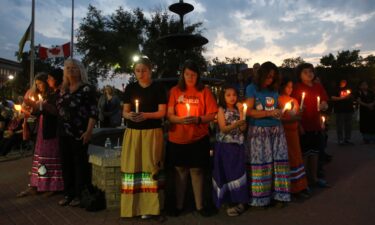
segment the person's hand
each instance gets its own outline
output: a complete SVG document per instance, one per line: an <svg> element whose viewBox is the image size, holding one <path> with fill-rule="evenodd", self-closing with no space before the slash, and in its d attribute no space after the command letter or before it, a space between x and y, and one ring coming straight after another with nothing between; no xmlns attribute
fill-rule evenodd
<svg viewBox="0 0 375 225"><path fill-rule="evenodd" d="M91 139L92 133L91 131L88 131L84 132L80 138L81 141L82 139L83 144L87 144Z"/></svg>
<svg viewBox="0 0 375 225"><path fill-rule="evenodd" d="M35 107L36 103L36 102L28 98L25 98L24 100L24 104L27 106L31 107Z"/></svg>
<svg viewBox="0 0 375 225"><path fill-rule="evenodd" d="M281 114L281 110L277 109L269 111L268 110L269 116L269 117L278 118L276 119L280 118L282 113Z"/></svg>
<svg viewBox="0 0 375 225"><path fill-rule="evenodd" d="M147 119L145 115L146 114L142 112L140 113L136 113L135 117L134 118L134 122L138 122L138 123L146 120Z"/></svg>
<svg viewBox="0 0 375 225"><path fill-rule="evenodd" d="M238 121L234 121L236 122L234 123L236 127L240 127L244 125L246 125L246 121L244 120L236 120Z"/></svg>
<svg viewBox="0 0 375 225"><path fill-rule="evenodd" d="M129 114L128 119L132 121L133 122L137 122L137 118L139 113L131 112L127 113Z"/></svg>
<svg viewBox="0 0 375 225"><path fill-rule="evenodd" d="M191 116L187 116L189 117L184 117L182 121L183 124L198 124L199 119L197 118L199 117Z"/></svg>

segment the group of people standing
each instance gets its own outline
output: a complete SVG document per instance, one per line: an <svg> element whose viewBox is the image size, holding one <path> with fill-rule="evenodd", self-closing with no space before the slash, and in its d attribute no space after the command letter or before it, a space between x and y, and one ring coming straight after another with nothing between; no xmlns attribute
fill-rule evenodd
<svg viewBox="0 0 375 225"><path fill-rule="evenodd" d="M324 88L316 79L313 64L303 63L295 69L299 81L295 84L289 79L281 76L276 65L271 62L261 64L251 84L245 88L245 100L241 102L236 86L225 85L216 100L208 87L203 84L199 67L194 61L188 60L184 63L178 84L168 92L161 84L152 80L152 62L147 58L142 58L134 64L134 71L137 82L128 84L124 92L122 114L127 126L124 134L121 157L121 217L131 217L140 216L145 219L159 215L164 207L166 180L166 165L174 170L175 202L171 215L178 216L184 211L186 190L190 177L196 210L201 216L210 216L210 212L204 203L204 191L207 171L212 175L212 198L216 207L220 208L224 204L228 205L226 212L229 216L237 216L244 212L248 205L252 207L284 206L293 198L310 198L310 187L330 187L325 180L318 178L318 159L325 147L324 135L325 119L322 114L328 107L329 98ZM25 95L24 112L35 115L39 118L37 140L31 173L30 187L18 195L24 196L36 191L43 192L65 191L64 198L58 203L62 205L79 206L82 189L90 183L90 176L87 151L94 126L98 118L98 107L94 88L88 84L86 71L79 61L72 59L65 60L63 75L43 74L36 75L34 88ZM117 111L118 99L112 97L112 90L106 89L106 98L98 105L105 111ZM214 147L210 143L210 125L216 122L216 140ZM369 107L365 92L362 87L361 107ZM118 124L120 120L112 121L109 117L103 121L107 125ZM164 141L164 126L168 122L168 141ZM213 147L213 151L212 161L209 150Z"/></svg>
<svg viewBox="0 0 375 225"><path fill-rule="evenodd" d="M43 192L48 195L61 191L64 191L64 198L57 203L61 205L79 206L82 191L86 186L90 184L90 170L87 152L89 143L96 120L97 122L98 112L95 88L88 84L88 77L84 66L80 61L73 59L67 59L64 63L64 70L58 69L52 71L48 73L41 73L37 74L32 88L25 94L22 111L26 118L31 116L37 117L37 134L30 179L29 187L25 190L19 193L17 197L23 197L29 195ZM26 119L23 130L24 136L29 132L27 129L28 125Z"/></svg>
<svg viewBox="0 0 375 225"><path fill-rule="evenodd" d="M270 62L263 63L258 70L252 84L246 86L245 101L240 104L238 90L233 86L224 86L217 101L209 89L202 82L198 65L190 60L185 62L177 85L170 90L168 101L165 89L151 79L152 64L149 59L143 58L135 64L134 71L138 82L128 85L125 90L123 114L127 121L127 128L125 132L121 160L122 181L121 216L126 217L142 216L142 218L158 215L163 208L165 183L165 164L170 165L174 171L175 192L176 202L171 214L177 216L183 212L185 196L189 177L191 181L196 211L203 216L209 216L210 212L203 202L205 172L212 170L212 196L216 206L220 208L223 203L228 203L227 213L230 217L243 213L248 204L254 207L264 207L272 205L283 206L291 200L291 195L306 198L310 196L309 186L320 187L328 187L328 183L317 177L318 156L324 146L322 132L324 128L320 112L328 108L328 97L322 85L314 81L314 69L311 64L303 63L296 69L300 82L294 85L290 80L281 78L276 65ZM214 147L212 164L210 162L210 138L209 123L217 121L216 143ZM164 147L162 126L165 115L169 123L168 138L166 149L168 162L164 161Z"/></svg>

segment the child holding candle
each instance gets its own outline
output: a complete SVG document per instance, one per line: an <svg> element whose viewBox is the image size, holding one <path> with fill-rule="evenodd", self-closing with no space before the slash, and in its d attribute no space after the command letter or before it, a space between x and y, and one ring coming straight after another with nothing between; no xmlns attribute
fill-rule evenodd
<svg viewBox="0 0 375 225"><path fill-rule="evenodd" d="M227 209L228 216L239 216L244 210L244 204L248 203L249 199L247 187L248 188L245 166L244 132L246 129L246 122L242 111L243 105L238 103L238 97L237 90L231 86L225 86L219 96L218 122L219 130L216 135L217 142L215 146L213 176L213 196L216 205L219 209L222 203L227 203L232 204ZM235 183L238 185L232 186L228 185L231 183Z"/></svg>
<svg viewBox="0 0 375 225"><path fill-rule="evenodd" d="M196 209L200 215L205 216L211 215L203 205L203 191L204 169L209 166L209 123L214 120L217 110L217 104L209 88L205 87L201 81L201 77L199 68L197 64L191 60L187 60L184 64L181 76L177 86L173 87L170 92L170 96L168 104L168 119L171 123L169 133L168 151L171 165L176 169L176 209L173 213L176 217L182 212L183 208L186 188L189 174L191 178L193 189ZM189 107L185 107L188 102Z"/></svg>
<svg viewBox="0 0 375 225"><path fill-rule="evenodd" d="M300 103L303 93L305 93L304 104L301 113L300 134L301 148L303 153L305 164L305 168L310 186L329 187L325 180L318 179L318 161L319 153L324 149L324 143L322 131L323 131L320 111L324 111L328 109L328 105L327 103L328 97L322 85L319 83L314 82L314 68L312 64L306 63L301 63L296 69L296 74L300 80L295 86L291 97L297 99ZM318 106L318 98L319 100L319 109Z"/></svg>
<svg viewBox="0 0 375 225"><path fill-rule="evenodd" d="M282 82L280 88L279 104L281 108L285 109L282 116L282 121L285 133L285 135L288 147L288 153L290 170L291 192L294 196L298 198L300 197L304 198L309 197L308 187L300 144L298 129L298 125L301 118L298 101L294 98L290 97L293 90L293 84L291 80L286 77ZM286 109L288 104L290 105L289 109Z"/></svg>
<svg viewBox="0 0 375 225"><path fill-rule="evenodd" d="M141 216L142 219L147 219L159 215L164 206L164 175L163 171L164 161L164 142L162 126L162 120L165 116L167 99L164 87L160 83L152 82L152 62L147 58L142 58L135 62L134 69L135 76L138 82L127 85L124 95L124 102L123 115L127 122L127 128L124 134L121 157L122 186L121 193L121 217L130 217Z"/></svg>
<svg viewBox="0 0 375 225"><path fill-rule="evenodd" d="M269 205L274 202L278 206L283 207L285 203L290 201L290 187L289 174L288 151L283 127L280 120L281 112L278 108L278 104L279 74L277 66L271 62L264 62L258 70L256 78L253 84L249 85L246 90L246 101L249 108L248 115L251 116L247 139L248 145L247 154L249 180L251 182L250 193L250 205L254 207L264 207Z"/></svg>

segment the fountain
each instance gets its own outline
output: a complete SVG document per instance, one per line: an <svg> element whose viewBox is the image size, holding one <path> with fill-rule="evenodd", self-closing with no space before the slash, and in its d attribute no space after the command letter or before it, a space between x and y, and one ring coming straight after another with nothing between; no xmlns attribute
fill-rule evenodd
<svg viewBox="0 0 375 225"><path fill-rule="evenodd" d="M208 43L208 40L204 37L200 35L196 34L189 34L185 33L184 26L184 15L194 10L194 6L188 3L185 3L181 0L180 1L169 6L169 10L179 15L180 19L180 28L179 33L167 35L160 38L156 41L170 49L177 49L182 51L184 50L202 46Z"/></svg>

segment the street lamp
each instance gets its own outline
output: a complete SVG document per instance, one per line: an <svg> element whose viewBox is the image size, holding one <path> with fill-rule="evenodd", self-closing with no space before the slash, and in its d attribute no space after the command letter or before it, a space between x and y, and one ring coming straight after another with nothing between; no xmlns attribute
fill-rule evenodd
<svg viewBox="0 0 375 225"><path fill-rule="evenodd" d="M9 80L13 80L14 79L14 75L9 75L8 78Z"/></svg>

